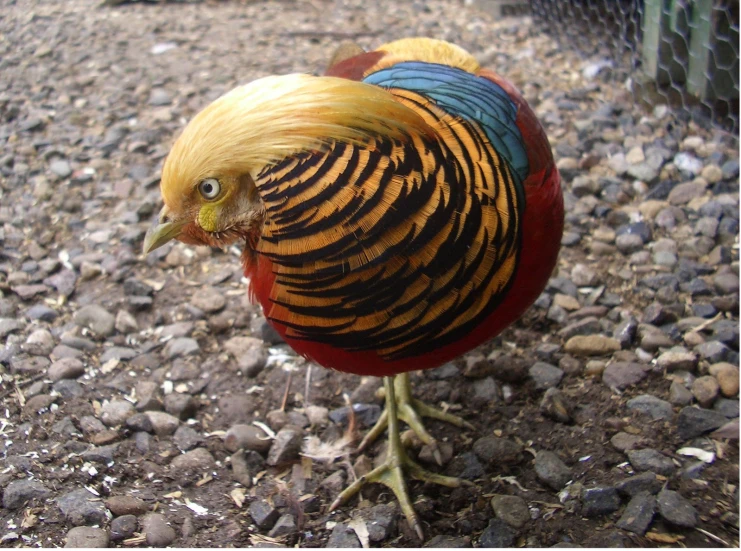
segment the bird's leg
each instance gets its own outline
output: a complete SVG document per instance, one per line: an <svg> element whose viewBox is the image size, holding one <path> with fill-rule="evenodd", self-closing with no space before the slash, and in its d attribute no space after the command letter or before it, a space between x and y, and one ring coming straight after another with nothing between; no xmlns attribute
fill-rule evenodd
<svg viewBox="0 0 741 551"><path fill-rule="evenodd" d="M408 494L404 476L405 472L413 478L418 480L435 483L449 487L458 487L469 482L461 479L440 475L426 470L410 459L407 455L400 438L394 377L384 377L384 385L386 392L386 416L389 433L388 449L384 463L356 481L343 491L331 505L330 511L334 510L346 502L361 489L364 484L377 482L384 484L393 491L400 503L401 508L410 526L422 541L423 538L422 529Z"/></svg>
<svg viewBox="0 0 741 551"><path fill-rule="evenodd" d="M421 417L428 417L448 422L461 428L474 429L472 425L459 417L432 407L421 401L412 397L409 373L404 373L394 377L395 399L398 411L398 418L405 422L416 434L424 444L428 445L432 448L433 456L438 464L442 465L442 458L436 441L425 428ZM386 400L386 408L375 425L367 434L357 450L361 451L377 439L388 425L389 398L387 393Z"/></svg>

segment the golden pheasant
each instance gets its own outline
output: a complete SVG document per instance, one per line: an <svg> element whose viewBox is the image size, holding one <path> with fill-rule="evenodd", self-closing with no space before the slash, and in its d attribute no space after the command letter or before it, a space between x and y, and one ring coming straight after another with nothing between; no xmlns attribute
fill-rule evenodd
<svg viewBox="0 0 741 551"><path fill-rule="evenodd" d="M372 52L340 57L324 76L293 75L265 77L229 92L198 114L183 131L166 160L160 185L165 205L158 222L145 237L145 253L171 240L221 247L239 241L244 244L242 260L252 293L262 306L267 319L297 352L323 366L347 372L385 377L386 410L364 443L389 429L389 450L385 463L345 490L331 508L345 502L367 482L381 482L393 489L409 522L421 539L422 531L407 492L404 474L452 487L463 482L427 471L410 459L400 443L398 418L410 425L425 443L436 444L419 419L426 415L465 426L465 421L412 399L407 371L437 367L490 339L518 318L542 291L556 263L563 226L563 204L558 173L543 128L514 86L492 71L480 68L475 59L461 48L442 41L419 38L389 43Z"/></svg>

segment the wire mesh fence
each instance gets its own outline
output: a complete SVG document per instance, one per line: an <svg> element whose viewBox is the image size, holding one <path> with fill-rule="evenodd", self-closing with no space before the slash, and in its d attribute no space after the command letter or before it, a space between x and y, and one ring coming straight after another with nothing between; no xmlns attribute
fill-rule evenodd
<svg viewBox="0 0 741 551"><path fill-rule="evenodd" d="M737 134L739 127L739 0L529 0L535 23L544 31L556 35L562 45L575 47L587 55L596 59L595 70L604 70L605 78L624 79L637 101L652 107L663 104L675 108L679 115L703 123L714 124Z"/></svg>

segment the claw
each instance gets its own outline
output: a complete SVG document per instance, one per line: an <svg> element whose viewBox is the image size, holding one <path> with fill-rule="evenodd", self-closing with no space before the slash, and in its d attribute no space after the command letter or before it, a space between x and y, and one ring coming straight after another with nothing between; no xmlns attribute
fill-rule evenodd
<svg viewBox="0 0 741 551"><path fill-rule="evenodd" d="M360 445L361 450L371 442L388 426L389 430L389 446L385 461L381 465L357 480L342 492L330 506L330 512L335 510L360 491L366 483L382 483L393 491L410 526L422 541L425 537L408 493L404 477L405 473L417 480L433 483L453 488L463 485L471 485L469 481L441 475L428 471L409 458L401 442L399 431L398 418L403 418L414 430L414 426L397 411L397 399L395 395L395 383L392 377L384 377L387 400L387 408L369 435L374 435L370 440L368 435ZM434 439L426 431L422 425L418 423L427 439L426 443L436 447L432 453L438 463L442 465L442 457ZM425 441L425 436L415 429L421 440ZM414 415L416 414L407 402L407 406ZM400 384L408 385L408 378ZM449 415L442 412L435 411L441 415Z"/></svg>

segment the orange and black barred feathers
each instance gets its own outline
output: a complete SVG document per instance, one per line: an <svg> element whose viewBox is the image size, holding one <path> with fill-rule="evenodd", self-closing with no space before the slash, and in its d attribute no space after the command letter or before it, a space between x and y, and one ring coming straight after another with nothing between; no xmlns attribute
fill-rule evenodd
<svg viewBox="0 0 741 551"><path fill-rule="evenodd" d="M386 361L414 357L458 341L497 309L513 280L519 257L524 196L521 188L522 178L492 144L490 137L474 120L451 115L424 94L404 89L390 88L399 101L416 110L437 133L438 139L414 135L403 141L377 140L363 146L335 143L324 152L309 152L290 157L264 171L256 181L267 214L256 252L270 262L275 278L264 313L271 320L286 327L286 338L324 344L348 351L374 351Z"/></svg>

